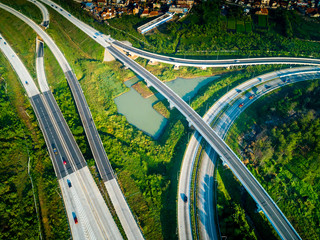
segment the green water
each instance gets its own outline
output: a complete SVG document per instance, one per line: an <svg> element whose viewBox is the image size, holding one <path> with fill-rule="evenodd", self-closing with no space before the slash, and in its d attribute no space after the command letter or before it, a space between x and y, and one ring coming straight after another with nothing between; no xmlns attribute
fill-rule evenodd
<svg viewBox="0 0 320 240"><path fill-rule="evenodd" d="M167 121L163 116L153 109L152 105L161 100L166 101L163 96L158 93L154 96L145 99L137 92L131 87L131 86L142 79L135 78L125 82L126 87L130 87L130 91L123 94L114 99L117 106L119 113L125 116L128 122L135 126L149 135L156 139L160 136L166 125ZM214 76L212 77L200 77L192 78L188 79L178 78L172 81L166 83L166 85L174 91L187 102L188 102L196 95L200 88L218 78L218 76Z"/></svg>

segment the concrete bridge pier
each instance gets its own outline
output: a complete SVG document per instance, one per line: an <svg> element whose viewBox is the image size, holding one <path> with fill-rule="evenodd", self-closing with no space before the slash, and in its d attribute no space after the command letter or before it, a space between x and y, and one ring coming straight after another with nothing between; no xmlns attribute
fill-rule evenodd
<svg viewBox="0 0 320 240"><path fill-rule="evenodd" d="M206 70L208 68L204 66L200 68L203 70Z"/></svg>
<svg viewBox="0 0 320 240"><path fill-rule="evenodd" d="M180 65L174 65L174 70L179 70Z"/></svg>
<svg viewBox="0 0 320 240"><path fill-rule="evenodd" d="M150 88L152 86L149 81L145 80L146 83L148 88Z"/></svg>
<svg viewBox="0 0 320 240"><path fill-rule="evenodd" d="M169 106L170 110L173 110L174 106L175 107L173 103L171 101L167 101L169 102Z"/></svg>
<svg viewBox="0 0 320 240"><path fill-rule="evenodd" d="M263 214L263 211L259 204L257 204L257 213L262 212Z"/></svg>
<svg viewBox="0 0 320 240"><path fill-rule="evenodd" d="M189 120L191 119L186 118L186 119L188 122L188 126L193 129L194 129L194 127L191 121Z"/></svg>

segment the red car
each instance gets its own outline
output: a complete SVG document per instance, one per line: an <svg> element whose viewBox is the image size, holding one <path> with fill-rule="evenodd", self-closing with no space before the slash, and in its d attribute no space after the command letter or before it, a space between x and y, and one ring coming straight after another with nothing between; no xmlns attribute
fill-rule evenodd
<svg viewBox="0 0 320 240"><path fill-rule="evenodd" d="M239 108L242 108L244 105L244 103L240 103L242 104L239 104Z"/></svg>
<svg viewBox="0 0 320 240"><path fill-rule="evenodd" d="M65 166L67 163L64 157L62 157L63 163Z"/></svg>
<svg viewBox="0 0 320 240"><path fill-rule="evenodd" d="M254 98L254 95L250 95L249 98L250 100Z"/></svg>
<svg viewBox="0 0 320 240"><path fill-rule="evenodd" d="M72 213L74 220L75 224L79 223L78 222L77 217L75 213L76 212L72 212Z"/></svg>

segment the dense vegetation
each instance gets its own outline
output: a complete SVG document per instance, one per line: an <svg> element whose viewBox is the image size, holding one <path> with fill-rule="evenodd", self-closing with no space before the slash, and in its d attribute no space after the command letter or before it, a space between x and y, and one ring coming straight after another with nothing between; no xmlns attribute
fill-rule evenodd
<svg viewBox="0 0 320 240"><path fill-rule="evenodd" d="M320 102L319 96L320 90L319 81L308 82L296 84L268 96L249 107L240 117L232 128L227 141L244 159L247 166L275 201L303 239L319 239L319 219L320 214L319 207L320 181L319 160L320 124L319 116ZM254 218L250 212L250 206L245 207L242 196L235 194L234 199L236 199L235 206L241 202L250 218ZM219 173L225 176L225 184L235 177L231 175L227 176L220 168ZM237 186L239 193L240 185L236 183L231 183ZM222 224L227 224L224 219Z"/></svg>
<svg viewBox="0 0 320 240"><path fill-rule="evenodd" d="M67 0L60 3L74 14L78 16L83 20L115 38L119 40L130 40L135 46L160 53L180 55L182 57L189 55L213 55L217 57L238 56L250 57L257 56L311 56L315 57L319 56L320 24L319 19L311 19L303 16L295 11L279 10L269 9L269 16L253 15L245 15L242 7L232 6L228 6L228 11L223 14L221 9L222 1L218 0L208 1L204 1L200 4L194 5L189 15L181 20L175 22L171 22L152 33L142 35L137 32L136 28L148 20L131 15L125 16L119 19L114 19L108 20L109 25L104 24L100 24L96 21L71 0Z"/></svg>

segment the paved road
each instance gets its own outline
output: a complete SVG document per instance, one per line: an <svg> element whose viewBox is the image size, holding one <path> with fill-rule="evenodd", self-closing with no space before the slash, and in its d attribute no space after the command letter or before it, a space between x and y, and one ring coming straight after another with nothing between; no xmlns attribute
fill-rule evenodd
<svg viewBox="0 0 320 240"><path fill-rule="evenodd" d="M252 175L232 151L216 133L212 130L208 124L204 123L200 116L194 112L191 108L172 91L163 84L157 78L120 52L112 46L110 46L106 49L119 60L129 67L135 72L144 78L148 83L154 87L163 95L167 98L171 105L175 106L208 142L230 167L234 173L244 185L248 191L258 203L261 208L270 220L281 237L288 239L300 239L300 238L291 225L272 200ZM229 60L222 60L225 62L214 62L212 66L248 65L251 64L271 64L280 63L303 64L319 64L320 61L315 59L272 58L263 59L251 59L233 60L233 63ZM174 59L168 59L171 61L177 61ZM44 2L48 2L48 0L41 0ZM99 38L95 37L93 38L100 39L100 35ZM113 40L112 44L116 44ZM208 66L203 64L200 66ZM59 9L63 12L65 10ZM189 62L184 64L190 64ZM174 65L180 65L178 63Z"/></svg>
<svg viewBox="0 0 320 240"><path fill-rule="evenodd" d="M51 92L49 91L40 94L32 78L20 60L2 36L0 42L0 47L10 62L17 73L21 82L25 88L35 112L45 139L53 165L61 187L70 224L73 236L78 239L122 239L122 237L89 171L82 155L55 101ZM67 178L70 179L73 185L71 190L74 194L70 195L70 187L62 180ZM75 224L72 213L77 215L79 223ZM38 48L38 52L37 56L41 56L42 49ZM26 80L29 84L24 84ZM38 94L32 94L37 91ZM65 165L63 161L66 161Z"/></svg>
<svg viewBox="0 0 320 240"><path fill-rule="evenodd" d="M255 100L248 100L248 96L252 94L248 92L244 98L246 101L246 105L239 111L238 105L243 101L237 102L234 100L237 98L241 98L242 94L253 87L260 84L260 86L254 90L254 94L259 97L266 93L265 90L273 90L272 85L279 83L279 79L267 89L263 84L267 81L273 81L281 76L285 77L303 76L305 80L316 77L313 71L320 71L319 68L304 67L304 68L287 69L266 74L247 81L244 83L231 90L216 102L205 115L204 119L207 123L211 123L213 119L220 115L223 110L226 110L226 106L233 106L234 111L238 113L242 112L248 105L248 103L252 103ZM200 239L218 239L218 235L215 222L215 207L213 206L214 186L214 178L213 174L216 157L212 154L206 154L213 149L203 151L202 156L201 165L198 172L199 179L198 186L197 207L200 221L199 222ZM191 181L187 178L191 178L194 160L196 158L202 137L199 138L196 132L192 138L191 138L186 151L182 165L182 169L179 181L179 193L184 192L189 193L191 190ZM224 117L219 119L214 130L222 137L224 137L231 124L230 119L234 120L239 115L234 115L233 118ZM178 217L178 222L183 222L183 218L190 218L190 208L185 208L183 202L178 202L178 210L180 209L181 213ZM187 225L179 224L179 239L192 239L192 236L185 238L186 234L190 232L191 225ZM282 86L283 81L281 81L278 86ZM261 93L256 94L261 88Z"/></svg>
<svg viewBox="0 0 320 240"><path fill-rule="evenodd" d="M250 65L273 64L288 64L311 65L320 65L320 59L302 58L281 57L265 58L254 58L240 59L218 60L202 60L184 59L172 57L165 56L144 51L127 45L119 41L113 39L109 36L104 35L95 29L74 17L72 15L55 3L49 0L39 0L49 5L70 21L103 47L107 48L110 44L116 47L118 47L126 51L142 57L153 61L162 62L179 66L209 67L224 67L237 66Z"/></svg>
<svg viewBox="0 0 320 240"><path fill-rule="evenodd" d="M107 47L108 51L117 59L143 78L148 84L152 86L168 100L171 106L175 107L186 117L188 122L196 129L227 164L236 176L259 205L276 230L283 239L300 239L299 236L274 202L233 151L228 146L206 122L185 102L174 92L152 74L121 52L112 46Z"/></svg>
<svg viewBox="0 0 320 240"><path fill-rule="evenodd" d="M320 65L320 59L302 58L280 57L258 58L235 59L223 60L199 60L185 59L165 56L144 51L125 44L119 41L111 41L112 45L139 56L153 61L162 62L179 66L207 67L221 67L238 66L249 65L282 64L288 64L311 65Z"/></svg>
<svg viewBox="0 0 320 240"><path fill-rule="evenodd" d="M95 125L89 108L80 85L70 66L62 53L50 37L36 24L25 16L11 8L7 7L6 5L0 4L1 7L15 15L21 19L36 31L48 46L53 53L64 72L73 95L87 138L95 160L101 177L105 183L107 191L113 190L116 194L112 192L108 192L117 214L126 234L129 239L143 239L142 233L133 216L131 211L119 186L112 181L111 183L106 183L109 181L114 179L113 171L99 135ZM52 4L59 13L66 15L69 19L76 19L64 10ZM101 37L104 46L110 46Z"/></svg>
<svg viewBox="0 0 320 240"><path fill-rule="evenodd" d="M43 17L43 21L41 23L42 26L46 28L50 27L49 26L49 13L46 7L41 3L37 1L33 0L27 0L30 2L36 5L41 11Z"/></svg>
<svg viewBox="0 0 320 240"><path fill-rule="evenodd" d="M36 51L37 55L36 60L36 70L38 82L41 92L51 91L50 90L50 89L47 82L45 74L44 65L44 57L43 59L44 53L44 43L40 40L37 37L36 42Z"/></svg>

